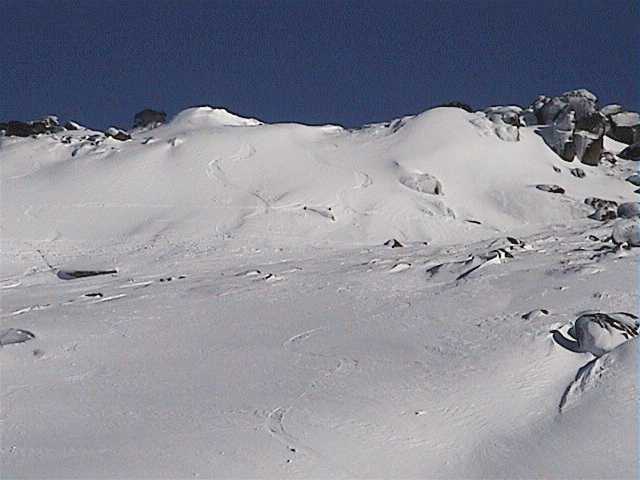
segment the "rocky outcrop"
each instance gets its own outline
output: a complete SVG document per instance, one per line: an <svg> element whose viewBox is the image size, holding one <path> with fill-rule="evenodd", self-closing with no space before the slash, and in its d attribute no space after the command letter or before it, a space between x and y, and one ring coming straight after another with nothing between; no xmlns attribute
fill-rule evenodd
<svg viewBox="0 0 640 480"><path fill-rule="evenodd" d="M576 155L581 162L586 165L595 166L599 164L603 150L603 142L607 124L605 116L598 112L594 112L577 119L573 134L573 139Z"/></svg>
<svg viewBox="0 0 640 480"><path fill-rule="evenodd" d="M549 126L544 137L549 146L562 158L567 161L573 161L576 157L584 164L594 166L599 164L603 151L603 139L608 127L607 117L597 110L597 97L586 89L580 89L567 92L557 97L538 97L529 108L534 112L539 122Z"/></svg>
<svg viewBox="0 0 640 480"><path fill-rule="evenodd" d="M35 136L43 134L52 133L64 130L59 124L57 117L53 116L47 116L42 119L30 122L12 121L0 123L0 131L4 131L5 136L26 137Z"/></svg>
<svg viewBox="0 0 640 480"><path fill-rule="evenodd" d="M157 111L150 109L145 109L135 114L134 119L134 128L153 128L165 123L166 119L166 112Z"/></svg>

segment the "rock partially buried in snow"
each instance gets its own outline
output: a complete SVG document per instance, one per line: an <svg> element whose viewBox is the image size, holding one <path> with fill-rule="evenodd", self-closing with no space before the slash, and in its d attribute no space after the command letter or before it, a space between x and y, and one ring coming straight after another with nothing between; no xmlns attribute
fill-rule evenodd
<svg viewBox="0 0 640 480"><path fill-rule="evenodd" d="M634 185L635 186L640 186L640 174L635 174L626 178L626 181Z"/></svg>
<svg viewBox="0 0 640 480"><path fill-rule="evenodd" d="M11 344L22 343L26 342L35 338L34 334L26 330L11 328L7 328L9 329L0 330L0 346L3 346Z"/></svg>
<svg viewBox="0 0 640 480"><path fill-rule="evenodd" d="M416 173L412 174L404 175L399 178L399 182L406 187L415 191L422 193L434 195L443 195L443 190L441 182L438 179L431 175L426 173Z"/></svg>
<svg viewBox="0 0 640 480"><path fill-rule="evenodd" d="M600 113L601 113L606 116L610 116L624 111L624 109L621 105L617 104L610 104L605 106L600 109Z"/></svg>
<svg viewBox="0 0 640 480"><path fill-rule="evenodd" d="M636 161L640 161L640 142L631 145L623 150L618 156L623 159L627 160Z"/></svg>
<svg viewBox="0 0 640 480"><path fill-rule="evenodd" d="M640 325L637 316L622 312L606 314L597 312L584 314L578 317L568 332L569 338L564 336L557 330L552 331L554 340L562 346L577 353L591 353L597 357L601 356L634 337L638 335Z"/></svg>
<svg viewBox="0 0 640 480"><path fill-rule="evenodd" d="M627 219L640 217L640 203L636 202L627 202L619 205L617 211L618 217Z"/></svg>
<svg viewBox="0 0 640 480"><path fill-rule="evenodd" d="M617 218L617 214L616 210L615 210L610 207L603 207L596 209L597 210L587 217L598 221L608 221Z"/></svg>
<svg viewBox="0 0 640 480"><path fill-rule="evenodd" d="M565 189L557 185L553 184L539 184L535 186L539 190L550 193L559 194L563 194L565 193Z"/></svg>
<svg viewBox="0 0 640 480"><path fill-rule="evenodd" d="M126 141L131 139L130 135L124 131L114 127L110 127L105 131L105 135L119 141Z"/></svg>
<svg viewBox="0 0 640 480"><path fill-rule="evenodd" d="M608 200L596 197L587 197L584 201L585 204L590 206L596 209L604 208L608 208L617 209L618 203L612 200Z"/></svg>
<svg viewBox="0 0 640 480"><path fill-rule="evenodd" d="M586 174L583 169L579 168L574 168L570 170L570 173L574 176L578 178L583 178L587 175Z"/></svg>
<svg viewBox="0 0 640 480"><path fill-rule="evenodd" d="M640 224L637 219L632 220L623 220L618 222L614 227L612 233L612 240L614 244L619 246L626 244L632 247L640 247Z"/></svg>
<svg viewBox="0 0 640 480"><path fill-rule="evenodd" d="M394 238L387 240L383 245L391 248L403 248L404 246L401 242Z"/></svg>

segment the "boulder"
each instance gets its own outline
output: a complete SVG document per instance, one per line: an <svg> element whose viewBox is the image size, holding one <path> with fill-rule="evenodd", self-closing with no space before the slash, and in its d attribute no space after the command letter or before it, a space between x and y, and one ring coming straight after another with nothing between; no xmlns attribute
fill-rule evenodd
<svg viewBox="0 0 640 480"><path fill-rule="evenodd" d="M624 111L624 109L621 105L617 104L610 104L605 106L600 109L600 113L606 116L610 116Z"/></svg>
<svg viewBox="0 0 640 480"><path fill-rule="evenodd" d="M634 185L635 186L640 186L640 174L634 174L626 178L626 181Z"/></svg>
<svg viewBox="0 0 640 480"><path fill-rule="evenodd" d="M166 122L166 112L157 111L150 109L145 109L135 114L134 119L134 128L141 128L149 127L153 128Z"/></svg>
<svg viewBox="0 0 640 480"><path fill-rule="evenodd" d="M563 159L570 162L574 159L576 152L576 148L573 139L573 135L576 123L575 118L575 112L567 106L557 114L551 126L550 145L553 150Z"/></svg>
<svg viewBox="0 0 640 480"><path fill-rule="evenodd" d="M597 112L593 112L576 120L575 125L573 139L575 147L576 155L581 162L587 165L596 166L599 164L603 148L603 142L606 129L607 121L605 116Z"/></svg>
<svg viewBox="0 0 640 480"><path fill-rule="evenodd" d="M598 209L587 217L598 221L606 221L618 218L617 217L617 212L609 207L603 207Z"/></svg>
<svg viewBox="0 0 640 480"><path fill-rule="evenodd" d="M564 194L565 193L565 189L557 185L544 184L535 185L537 189L543 191L550 193L560 194Z"/></svg>
<svg viewBox="0 0 640 480"><path fill-rule="evenodd" d="M596 209L605 208L607 207L613 209L617 209L618 205L617 202L596 197L587 197L584 201L585 204L590 206Z"/></svg>
<svg viewBox="0 0 640 480"><path fill-rule="evenodd" d="M130 135L124 131L114 127L110 127L105 131L105 135L119 141L126 141L131 139Z"/></svg>
<svg viewBox="0 0 640 480"><path fill-rule="evenodd" d="M631 218L636 218L640 217L640 202L626 202L619 205L617 209L617 213L618 217L630 219Z"/></svg>
<svg viewBox="0 0 640 480"><path fill-rule="evenodd" d="M576 120L578 121L591 116L597 112L597 97L589 91L585 89L579 89L566 92L561 97L575 113Z"/></svg>
<svg viewBox="0 0 640 480"><path fill-rule="evenodd" d="M570 170L570 173L574 176L578 178L583 178L587 175L586 174L583 169L579 168L574 168Z"/></svg>
<svg viewBox="0 0 640 480"><path fill-rule="evenodd" d="M624 220L617 222L612 231L612 240L614 244L619 245L627 244L631 247L640 247L640 224L637 220Z"/></svg>
<svg viewBox="0 0 640 480"><path fill-rule="evenodd" d="M630 144L640 141L640 114L636 112L620 112L609 117L610 121L610 128L608 135L615 140L623 143Z"/></svg>
<svg viewBox="0 0 640 480"><path fill-rule="evenodd" d="M547 100L542 106L536 113L538 119L541 124L546 125L552 124L560 112L568 106L568 102L560 97L554 97Z"/></svg>
<svg viewBox="0 0 640 480"><path fill-rule="evenodd" d="M636 161L640 161L640 141L624 149L618 156L623 159L628 160Z"/></svg>

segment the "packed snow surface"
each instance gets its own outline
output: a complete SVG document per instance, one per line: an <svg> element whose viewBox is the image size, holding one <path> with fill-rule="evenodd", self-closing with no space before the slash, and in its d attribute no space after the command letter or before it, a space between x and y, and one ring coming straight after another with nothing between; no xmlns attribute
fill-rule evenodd
<svg viewBox="0 0 640 480"><path fill-rule="evenodd" d="M207 106L184 111L163 127L130 132L133 139L121 142L83 129L33 138L0 138L2 271L0 281L1 317L1 473L10 478L637 478L636 343L632 329L622 342L599 342L598 357L564 348L553 336L571 336L576 319L590 312L638 313L637 249L618 248L609 241L616 221L600 222L586 218L594 210L583 201L592 196L620 203L635 201L632 161L581 167L587 174L581 179L545 144L536 127L520 127L519 141L504 141L475 114L444 107L415 116L352 131L336 126L270 125ZM625 146L607 139L604 147L616 154ZM539 185L560 185L563 195L539 189ZM592 338L602 334L589 323Z"/></svg>

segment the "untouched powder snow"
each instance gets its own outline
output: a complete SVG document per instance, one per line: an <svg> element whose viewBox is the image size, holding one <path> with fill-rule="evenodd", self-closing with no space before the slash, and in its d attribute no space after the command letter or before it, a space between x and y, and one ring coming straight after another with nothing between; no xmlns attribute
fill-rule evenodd
<svg viewBox="0 0 640 480"><path fill-rule="evenodd" d="M596 167L563 161L545 144L536 127L521 127L519 142L503 141L474 114L453 108L440 108L385 124L350 131L337 126L269 125L206 106L185 110L165 126L131 133L133 138L122 142L85 129L34 138L0 138L2 271L0 290L1 383L1 465L2 478L637 478L637 341L632 338L600 356L570 351L554 341L554 332L568 335L576 319L590 311L638 314L637 249L617 248L608 240L616 223L588 220L587 196L622 202L634 201L633 162L603 163ZM607 139L604 147L615 154L626 146ZM559 185L564 195L540 190L538 185ZM570 173L577 166L586 172L582 179Z"/></svg>

